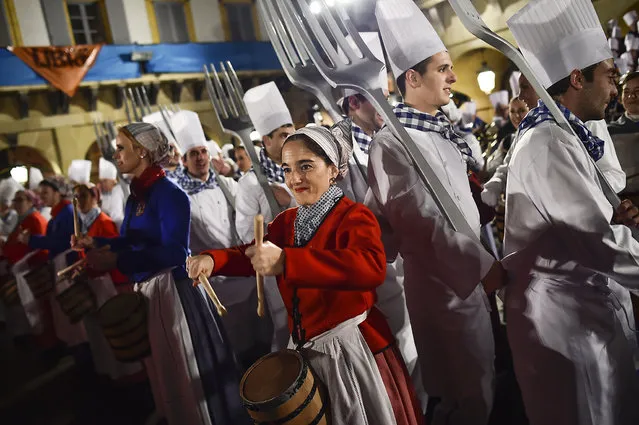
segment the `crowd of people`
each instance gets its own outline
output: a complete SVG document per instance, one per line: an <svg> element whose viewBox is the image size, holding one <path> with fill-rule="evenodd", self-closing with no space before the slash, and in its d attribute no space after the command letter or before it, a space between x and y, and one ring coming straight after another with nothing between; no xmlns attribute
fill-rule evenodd
<svg viewBox="0 0 639 425"><path fill-rule="evenodd" d="M526 77L520 74L514 98L502 92L494 96L498 141L483 149L474 132L476 113L471 104L458 109L451 99L457 77L447 48L413 0L378 0L375 13L380 33L361 35L376 56L388 59L402 101L393 110L442 188L427 184L404 145L362 93L347 89L339 103L344 118L329 128L311 124L296 128L286 103L273 81L249 89L242 99L260 140L253 146L224 146L207 140L197 113L185 110L172 113L167 121L157 113L118 128L113 158L100 158L98 185L90 183L91 161L73 160L66 176L44 176L32 167L27 188L9 180L0 182L4 269L0 294L14 284L20 297L3 303L8 330L17 338L32 338L51 361L68 352L88 375L102 375L112 380L149 379L157 417L169 424L215 424L284 423L285 418L257 421L266 412L247 408L246 383L240 383L267 354L297 349L320 384L325 406L308 422L359 425L488 424L496 394L496 347L504 320L515 373L530 425L629 425L639 423L639 382L635 367L637 341L630 291L639 291L639 210L630 199L613 208L609 196L629 193L610 134L635 133L639 120L639 72L626 70L615 61L620 44L608 40L590 0L539 0L528 4L507 22L537 81L549 92L572 129L559 124ZM76 320L63 305L63 294L84 281L91 288L93 308ZM116 300L143 299L142 306L109 322L103 315ZM625 111L617 121L606 123L606 109L617 95ZM129 331L143 310L144 334L113 334L114 324ZM293 389L271 377L258 384L262 391ZM142 341L147 349L128 359L121 354ZM48 290L33 276L50 267ZM501 233L489 231L495 212L501 216ZM636 34L637 13L629 13L623 18ZM378 87L388 92L386 70L381 72ZM255 308L264 301L267 314L259 318ZM497 313L497 292L505 310L501 318ZM247 149L255 149L259 163L253 163ZM264 228L256 228L255 216L264 217ZM228 312L221 316L217 296ZM216 296L202 282L208 279Z"/></svg>

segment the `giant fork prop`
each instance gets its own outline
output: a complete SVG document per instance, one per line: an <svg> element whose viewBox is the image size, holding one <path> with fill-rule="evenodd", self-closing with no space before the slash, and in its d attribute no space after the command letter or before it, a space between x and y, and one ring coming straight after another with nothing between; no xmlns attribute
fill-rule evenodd
<svg viewBox="0 0 639 425"><path fill-rule="evenodd" d="M579 139L575 132L552 98L536 77L532 69L518 50L507 41L489 29L470 0L448 0L451 6L467 30L478 38L500 51L513 62L526 77L561 128L574 136L573 140ZM621 201L593 160L582 143L576 143L595 168L603 192L615 211L619 205ZM631 228L634 238L639 241L639 229Z"/></svg>
<svg viewBox="0 0 639 425"><path fill-rule="evenodd" d="M216 72L215 66L211 64L211 72L204 64L205 82L207 93L220 126L226 133L234 135L241 141L253 164L253 170L269 204L273 216L277 215L281 209L274 196L267 179L261 169L259 159L250 137L252 131L254 127L247 113L243 100L244 93L238 77L230 62L227 61L226 66L220 62L220 73Z"/></svg>
<svg viewBox="0 0 639 425"><path fill-rule="evenodd" d="M463 214L422 154L406 130L396 118L381 89L377 87L379 79L379 74L384 64L375 57L362 40L347 14L338 3L329 8L324 2L322 10L317 14L312 13L307 0L260 0L262 9L268 11L272 27L279 31L287 31L292 35L288 37L297 52L307 52L324 79L333 87L351 88L365 95L384 119L389 128L397 137L406 150L420 178L429 190L440 211L454 229L474 240L479 240ZM354 45L346 39L347 35L351 37Z"/></svg>

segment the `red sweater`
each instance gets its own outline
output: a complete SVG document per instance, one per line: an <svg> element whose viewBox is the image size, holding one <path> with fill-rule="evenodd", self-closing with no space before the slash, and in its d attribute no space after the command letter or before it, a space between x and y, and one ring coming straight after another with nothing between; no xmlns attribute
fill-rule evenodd
<svg viewBox="0 0 639 425"><path fill-rule="evenodd" d="M335 327L339 324L370 309L367 320L360 325L360 329L372 352L377 353L394 342L394 338L382 313L373 306L376 300L375 289L383 283L386 270L386 260L379 225L372 212L362 204L358 204L344 197L329 214L306 247L294 248L294 225L297 209L289 209L278 215L268 227L268 234L265 239L282 248L285 253L285 270L283 275L277 276L278 286L289 314L289 329L292 329L292 300L294 287L298 289L303 326L309 339ZM229 276L249 276L255 274L250 261L244 254L249 245L233 248L203 252L212 256L215 263L214 274Z"/></svg>
<svg viewBox="0 0 639 425"><path fill-rule="evenodd" d="M87 236L94 237L114 238L120 236L117 227L111 218L103 212L101 212L89 228L87 232ZM120 284L128 283L128 278L116 269L114 269L109 272L115 285ZM88 269L88 275L91 277L96 277L102 274L102 272L96 272Z"/></svg>
<svg viewBox="0 0 639 425"><path fill-rule="evenodd" d="M45 235L47 225L47 221L38 211L34 211L21 222L8 237L3 249L3 255L9 262L12 265L20 260L31 251L28 245L20 243L17 239L20 233L26 230L32 235ZM31 264L38 264L47 260L47 251L43 251L28 260Z"/></svg>

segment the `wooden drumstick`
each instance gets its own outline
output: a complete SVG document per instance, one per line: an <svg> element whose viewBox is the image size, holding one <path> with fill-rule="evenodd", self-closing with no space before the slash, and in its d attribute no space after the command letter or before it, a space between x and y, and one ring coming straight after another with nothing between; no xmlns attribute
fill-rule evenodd
<svg viewBox="0 0 639 425"><path fill-rule="evenodd" d="M83 266L87 261L86 257L77 261L71 265L57 272L57 277L60 277L72 271L77 268Z"/></svg>
<svg viewBox="0 0 639 425"><path fill-rule="evenodd" d="M219 316L223 316L227 314L227 310L222 304L214 290L211 285L207 277L203 273L198 276L199 283L203 286L209 297L212 301L216 308L217 312Z"/></svg>
<svg viewBox="0 0 639 425"><path fill-rule="evenodd" d="M73 200L73 212L74 230L74 234L76 238L76 239L80 237L80 233L78 219L78 212L77 214L78 208L78 199L74 195Z"/></svg>
<svg viewBox="0 0 639 425"><path fill-rule="evenodd" d="M259 317L264 317L265 312L264 301L264 277L258 273L256 273L257 291L258 298L258 302L257 313ZM261 247L263 242L264 232L264 219L262 215L256 215L254 218L254 229L255 243L256 247Z"/></svg>

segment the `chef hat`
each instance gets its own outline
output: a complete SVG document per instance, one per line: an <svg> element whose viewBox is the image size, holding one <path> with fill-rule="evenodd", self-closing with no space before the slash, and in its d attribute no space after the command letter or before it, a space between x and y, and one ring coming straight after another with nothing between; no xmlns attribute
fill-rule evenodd
<svg viewBox="0 0 639 425"><path fill-rule="evenodd" d="M91 161L87 160L73 160L70 165L67 173L69 180L78 184L86 184L90 183L91 165L92 165Z"/></svg>
<svg viewBox="0 0 639 425"><path fill-rule="evenodd" d="M116 180L117 176L117 168L112 162L100 157L99 162L99 179L101 180L105 179L112 180Z"/></svg>
<svg viewBox="0 0 639 425"><path fill-rule="evenodd" d="M634 37L630 46L629 50L639 50L639 37Z"/></svg>
<svg viewBox="0 0 639 425"><path fill-rule="evenodd" d="M507 23L528 63L543 86L547 88L566 77L575 69L579 70L613 57L591 0L540 0L529 3L508 20Z"/></svg>
<svg viewBox="0 0 639 425"><path fill-rule="evenodd" d="M611 37L617 39L621 39L623 35L622 36L622 31L620 27L618 26L614 26L612 29L611 33Z"/></svg>
<svg viewBox="0 0 639 425"><path fill-rule="evenodd" d="M461 120L462 116L461 111L457 107L452 99L451 99L448 104L441 107L442 112L446 115L451 123L456 124Z"/></svg>
<svg viewBox="0 0 639 425"><path fill-rule="evenodd" d="M164 119L161 112L158 111L151 114L144 116L142 119L143 122L153 124L157 126L162 132L170 143L177 143L173 137L172 138L171 132ZM166 110L165 114L166 118L170 121L172 116L174 113Z"/></svg>
<svg viewBox="0 0 639 425"><path fill-rule="evenodd" d="M504 90L502 90L493 93L489 95L489 98L492 105L494 109L497 109L499 105L506 106L508 106L509 102L509 95L508 91Z"/></svg>
<svg viewBox="0 0 639 425"><path fill-rule="evenodd" d="M36 190L38 187L41 181L44 180L43 174L42 174L41 170L35 167L31 167L29 171L28 189L32 190Z"/></svg>
<svg viewBox="0 0 639 425"><path fill-rule="evenodd" d="M627 26L632 27L633 24L637 21L638 15L637 11L633 10L632 10L623 15L623 19Z"/></svg>
<svg viewBox="0 0 639 425"><path fill-rule="evenodd" d="M447 50L437 33L424 14L412 0L377 0L375 12L381 35L391 66L395 80L412 67L426 59L440 52Z"/></svg>
<svg viewBox="0 0 639 425"><path fill-rule="evenodd" d="M624 44L627 51L631 50L633 43L635 39L636 38L634 34L630 33L628 33L624 39Z"/></svg>
<svg viewBox="0 0 639 425"><path fill-rule="evenodd" d="M24 187L14 179L11 177L1 180L0 181L0 203L7 206L11 205L16 193L19 191L24 190Z"/></svg>
<svg viewBox="0 0 639 425"><path fill-rule="evenodd" d="M293 124L293 120L284 100L274 81L251 88L244 94L244 100L248 114L256 130L263 135L268 135L273 131L284 125Z"/></svg>
<svg viewBox="0 0 639 425"><path fill-rule="evenodd" d="M227 143L221 147L221 150L223 158L228 159L230 158L230 152L234 150L234 148L233 144Z"/></svg>
<svg viewBox="0 0 639 425"><path fill-rule="evenodd" d="M461 113L462 117L462 122L464 125L473 123L477 110L477 104L473 101L469 101L463 103L460 108Z"/></svg>
<svg viewBox="0 0 639 425"><path fill-rule="evenodd" d="M607 21L607 25L608 29L611 29L618 25L618 20L614 18Z"/></svg>
<svg viewBox="0 0 639 425"><path fill-rule="evenodd" d="M199 118L198 114L192 111L184 110L180 110L172 115L170 119L171 126L175 135L178 140L178 144L183 154L185 154L191 149L199 147L204 147L208 148L205 135Z"/></svg>
<svg viewBox="0 0 639 425"><path fill-rule="evenodd" d="M620 49L620 42L618 39L614 38L610 38L608 41L609 47L614 51L619 51Z"/></svg>
<svg viewBox="0 0 639 425"><path fill-rule="evenodd" d="M359 35L364 43L377 59L383 63L385 62L381 41L377 32L360 32ZM386 92L388 92L388 82L386 65L384 66L380 72L379 81L379 87ZM349 88L345 88L343 95L344 98L358 93L357 91ZM347 39L354 49L358 50L354 42L349 35ZM341 49L337 49L341 57L343 54Z"/></svg>
<svg viewBox="0 0 639 425"><path fill-rule="evenodd" d="M510 86L513 97L515 97L519 96L520 92L520 87L519 80L521 75L521 71L513 71L509 79L509 86Z"/></svg>
<svg viewBox="0 0 639 425"><path fill-rule="evenodd" d="M615 62L619 69L621 76L633 70L634 66L634 61L630 52L625 52L620 56L619 60Z"/></svg>

